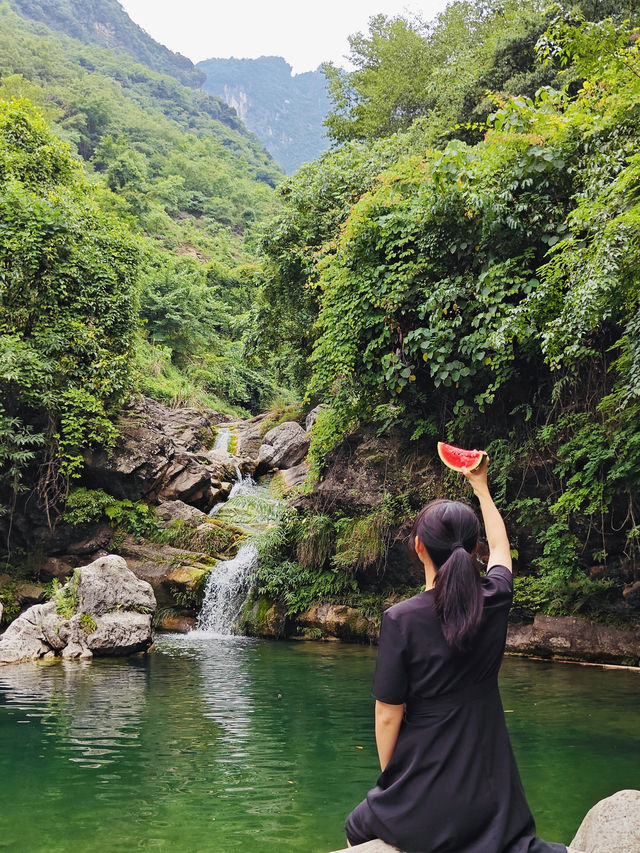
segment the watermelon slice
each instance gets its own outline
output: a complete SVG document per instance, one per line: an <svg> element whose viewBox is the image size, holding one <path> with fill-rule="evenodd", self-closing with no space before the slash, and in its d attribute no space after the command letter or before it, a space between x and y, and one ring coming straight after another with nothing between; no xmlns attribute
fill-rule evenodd
<svg viewBox="0 0 640 853"><path fill-rule="evenodd" d="M438 453L443 463L452 470L460 472L465 471L471 471L477 468L481 463L484 457L488 455L482 450L468 450L459 448L443 442L438 442L437 447Z"/></svg>

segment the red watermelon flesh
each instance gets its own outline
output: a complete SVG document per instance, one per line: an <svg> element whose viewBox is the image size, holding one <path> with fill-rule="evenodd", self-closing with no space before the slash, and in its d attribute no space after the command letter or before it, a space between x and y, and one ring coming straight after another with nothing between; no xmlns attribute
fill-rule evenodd
<svg viewBox="0 0 640 853"><path fill-rule="evenodd" d="M452 470L460 472L465 471L472 471L480 465L483 459L487 454L482 450L467 450L442 442L438 442L437 447L438 453L443 463Z"/></svg>

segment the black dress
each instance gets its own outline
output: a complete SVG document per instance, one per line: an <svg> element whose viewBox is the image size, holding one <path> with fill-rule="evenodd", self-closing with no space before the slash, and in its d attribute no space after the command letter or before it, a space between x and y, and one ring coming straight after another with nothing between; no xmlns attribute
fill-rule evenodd
<svg viewBox="0 0 640 853"><path fill-rule="evenodd" d="M428 590L388 609L383 616L372 696L387 704L405 704L405 713L392 759L367 797L346 819L347 838L354 845L377 837L410 853L566 853L566 846L538 840L513 755L496 680L504 652L508 616L513 590L512 574L504 566L493 566L482 580L484 607L482 622L471 652L461 653L446 644L435 609L433 590Z"/></svg>

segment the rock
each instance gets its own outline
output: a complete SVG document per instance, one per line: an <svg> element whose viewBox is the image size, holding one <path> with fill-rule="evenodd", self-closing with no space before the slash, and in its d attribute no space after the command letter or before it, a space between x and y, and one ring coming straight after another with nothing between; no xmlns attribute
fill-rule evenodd
<svg viewBox="0 0 640 853"><path fill-rule="evenodd" d="M196 619L192 617L188 617L167 615L162 617L155 626L160 630L164 631L182 633L186 634L195 629L196 625Z"/></svg>
<svg viewBox="0 0 640 853"><path fill-rule="evenodd" d="M73 574L74 566L65 560L55 557L51 557L44 562L38 569L38 575L45 578L61 580L68 578Z"/></svg>
<svg viewBox="0 0 640 853"><path fill-rule="evenodd" d="M124 559L120 556L112 555L97 560L88 566L80 570L80 578L77 589L79 598L79 610L92 616L101 615L114 610L145 610L151 613L155 611L156 603L152 588L149 584L137 578L133 572L129 570Z"/></svg>
<svg viewBox="0 0 640 853"><path fill-rule="evenodd" d="M345 605L327 604L315 604L308 610L298 615L295 620L301 628L309 632L320 631L323 637L329 636L349 641L377 641L379 629L379 620L375 618L366 616L356 609Z"/></svg>
<svg viewBox="0 0 640 853"><path fill-rule="evenodd" d="M310 432L312 427L315 423L320 412L328 407L322 403L311 410L307 415L305 421L305 428L307 432Z"/></svg>
<svg viewBox="0 0 640 853"><path fill-rule="evenodd" d="M623 589L623 596L627 604L634 610L640 610L640 581L637 581Z"/></svg>
<svg viewBox="0 0 640 853"><path fill-rule="evenodd" d="M193 600L194 587L199 587L202 577L211 570L212 559L204 554L182 548L177 548L167 545L137 543L131 537L127 537L119 550L127 559L127 564L136 576L152 586L158 606L162 608L184 607L185 595L188 599ZM212 523L207 520L203 534L212 529Z"/></svg>
<svg viewBox="0 0 640 853"><path fill-rule="evenodd" d="M122 557L112 555L100 558L88 566L77 569L73 577L62 589L58 600L32 606L15 620L0 638L0 664L17 663L27 660L37 660L58 653L65 659L89 659L95 654L128 654L148 648L152 641L151 619L157 605L151 587L131 572ZM62 600L74 612L70 615L59 613L57 608Z"/></svg>
<svg viewBox="0 0 640 853"><path fill-rule="evenodd" d="M228 465L217 464L207 453L206 439L215 424L223 418L212 412L202 412L192 409L171 409L147 398L139 398L118 420L119 437L113 451L98 450L88 451L85 455L87 483L94 488L102 488L118 498L170 501L181 500L202 505L207 505L212 481L224 478Z"/></svg>
<svg viewBox="0 0 640 853"><path fill-rule="evenodd" d="M289 491L297 486L301 485L304 481L309 469L309 462L303 462L293 467L281 470L279 474L282 479L285 491Z"/></svg>
<svg viewBox="0 0 640 853"><path fill-rule="evenodd" d="M17 585L14 593L15 597L22 607L36 604L42 601L45 596L45 592L42 586L32 583L28 583L24 582Z"/></svg>
<svg viewBox="0 0 640 853"><path fill-rule="evenodd" d="M275 638L282 638L286 636L287 621L285 611L283 606L275 603L264 597L260 597L251 600L246 604L240 617L238 623L243 633L249 636Z"/></svg>
<svg viewBox="0 0 640 853"><path fill-rule="evenodd" d="M399 853L398 848L392 846L378 839L343 849L339 851L334 851L334 853L349 853L349 851L359 851L359 853Z"/></svg>
<svg viewBox="0 0 640 853"><path fill-rule="evenodd" d="M260 473L274 468L284 469L293 467L301 463L308 451L310 442L310 437L300 425L292 420L281 424L268 431L264 437L259 451L256 471Z"/></svg>
<svg viewBox="0 0 640 853"><path fill-rule="evenodd" d="M3 612L4 608L2 603L0 601L0 624L2 620Z"/></svg>
<svg viewBox="0 0 640 853"><path fill-rule="evenodd" d="M156 511L159 517L167 522L180 521L195 525L205 521L207 517L205 513L190 505L181 500L173 500L171 501L164 501L157 506Z"/></svg>
<svg viewBox="0 0 640 853"><path fill-rule="evenodd" d="M44 656L50 649L46 643L41 626L42 619L48 613L55 611L55 605L51 602L45 604L36 604L12 622L0 637L0 665L38 659Z"/></svg>
<svg viewBox="0 0 640 853"><path fill-rule="evenodd" d="M637 666L640 662L640 628L626 630L576 617L554 617L536 613L533 625L509 625L507 637L507 651L542 657L581 661L630 665Z"/></svg>
<svg viewBox="0 0 640 853"><path fill-rule="evenodd" d="M108 613L96 619L96 629L87 635L85 641L87 647L94 655L126 655L145 649L150 645L152 614L125 611Z"/></svg>
<svg viewBox="0 0 640 853"><path fill-rule="evenodd" d="M570 846L570 853L632 853L638 853L640 849L640 791L628 789L620 791L605 799L600 801L588 812Z"/></svg>

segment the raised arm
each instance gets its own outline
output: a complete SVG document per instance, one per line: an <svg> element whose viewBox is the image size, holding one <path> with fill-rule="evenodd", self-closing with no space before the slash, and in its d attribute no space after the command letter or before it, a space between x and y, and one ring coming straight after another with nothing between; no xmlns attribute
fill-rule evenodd
<svg viewBox="0 0 640 853"><path fill-rule="evenodd" d="M488 569L495 565L502 565L512 572L512 562L510 546L504 521L491 496L487 482L488 458L486 456L480 466L472 471L463 471L464 476L468 479L479 501L489 548Z"/></svg>

